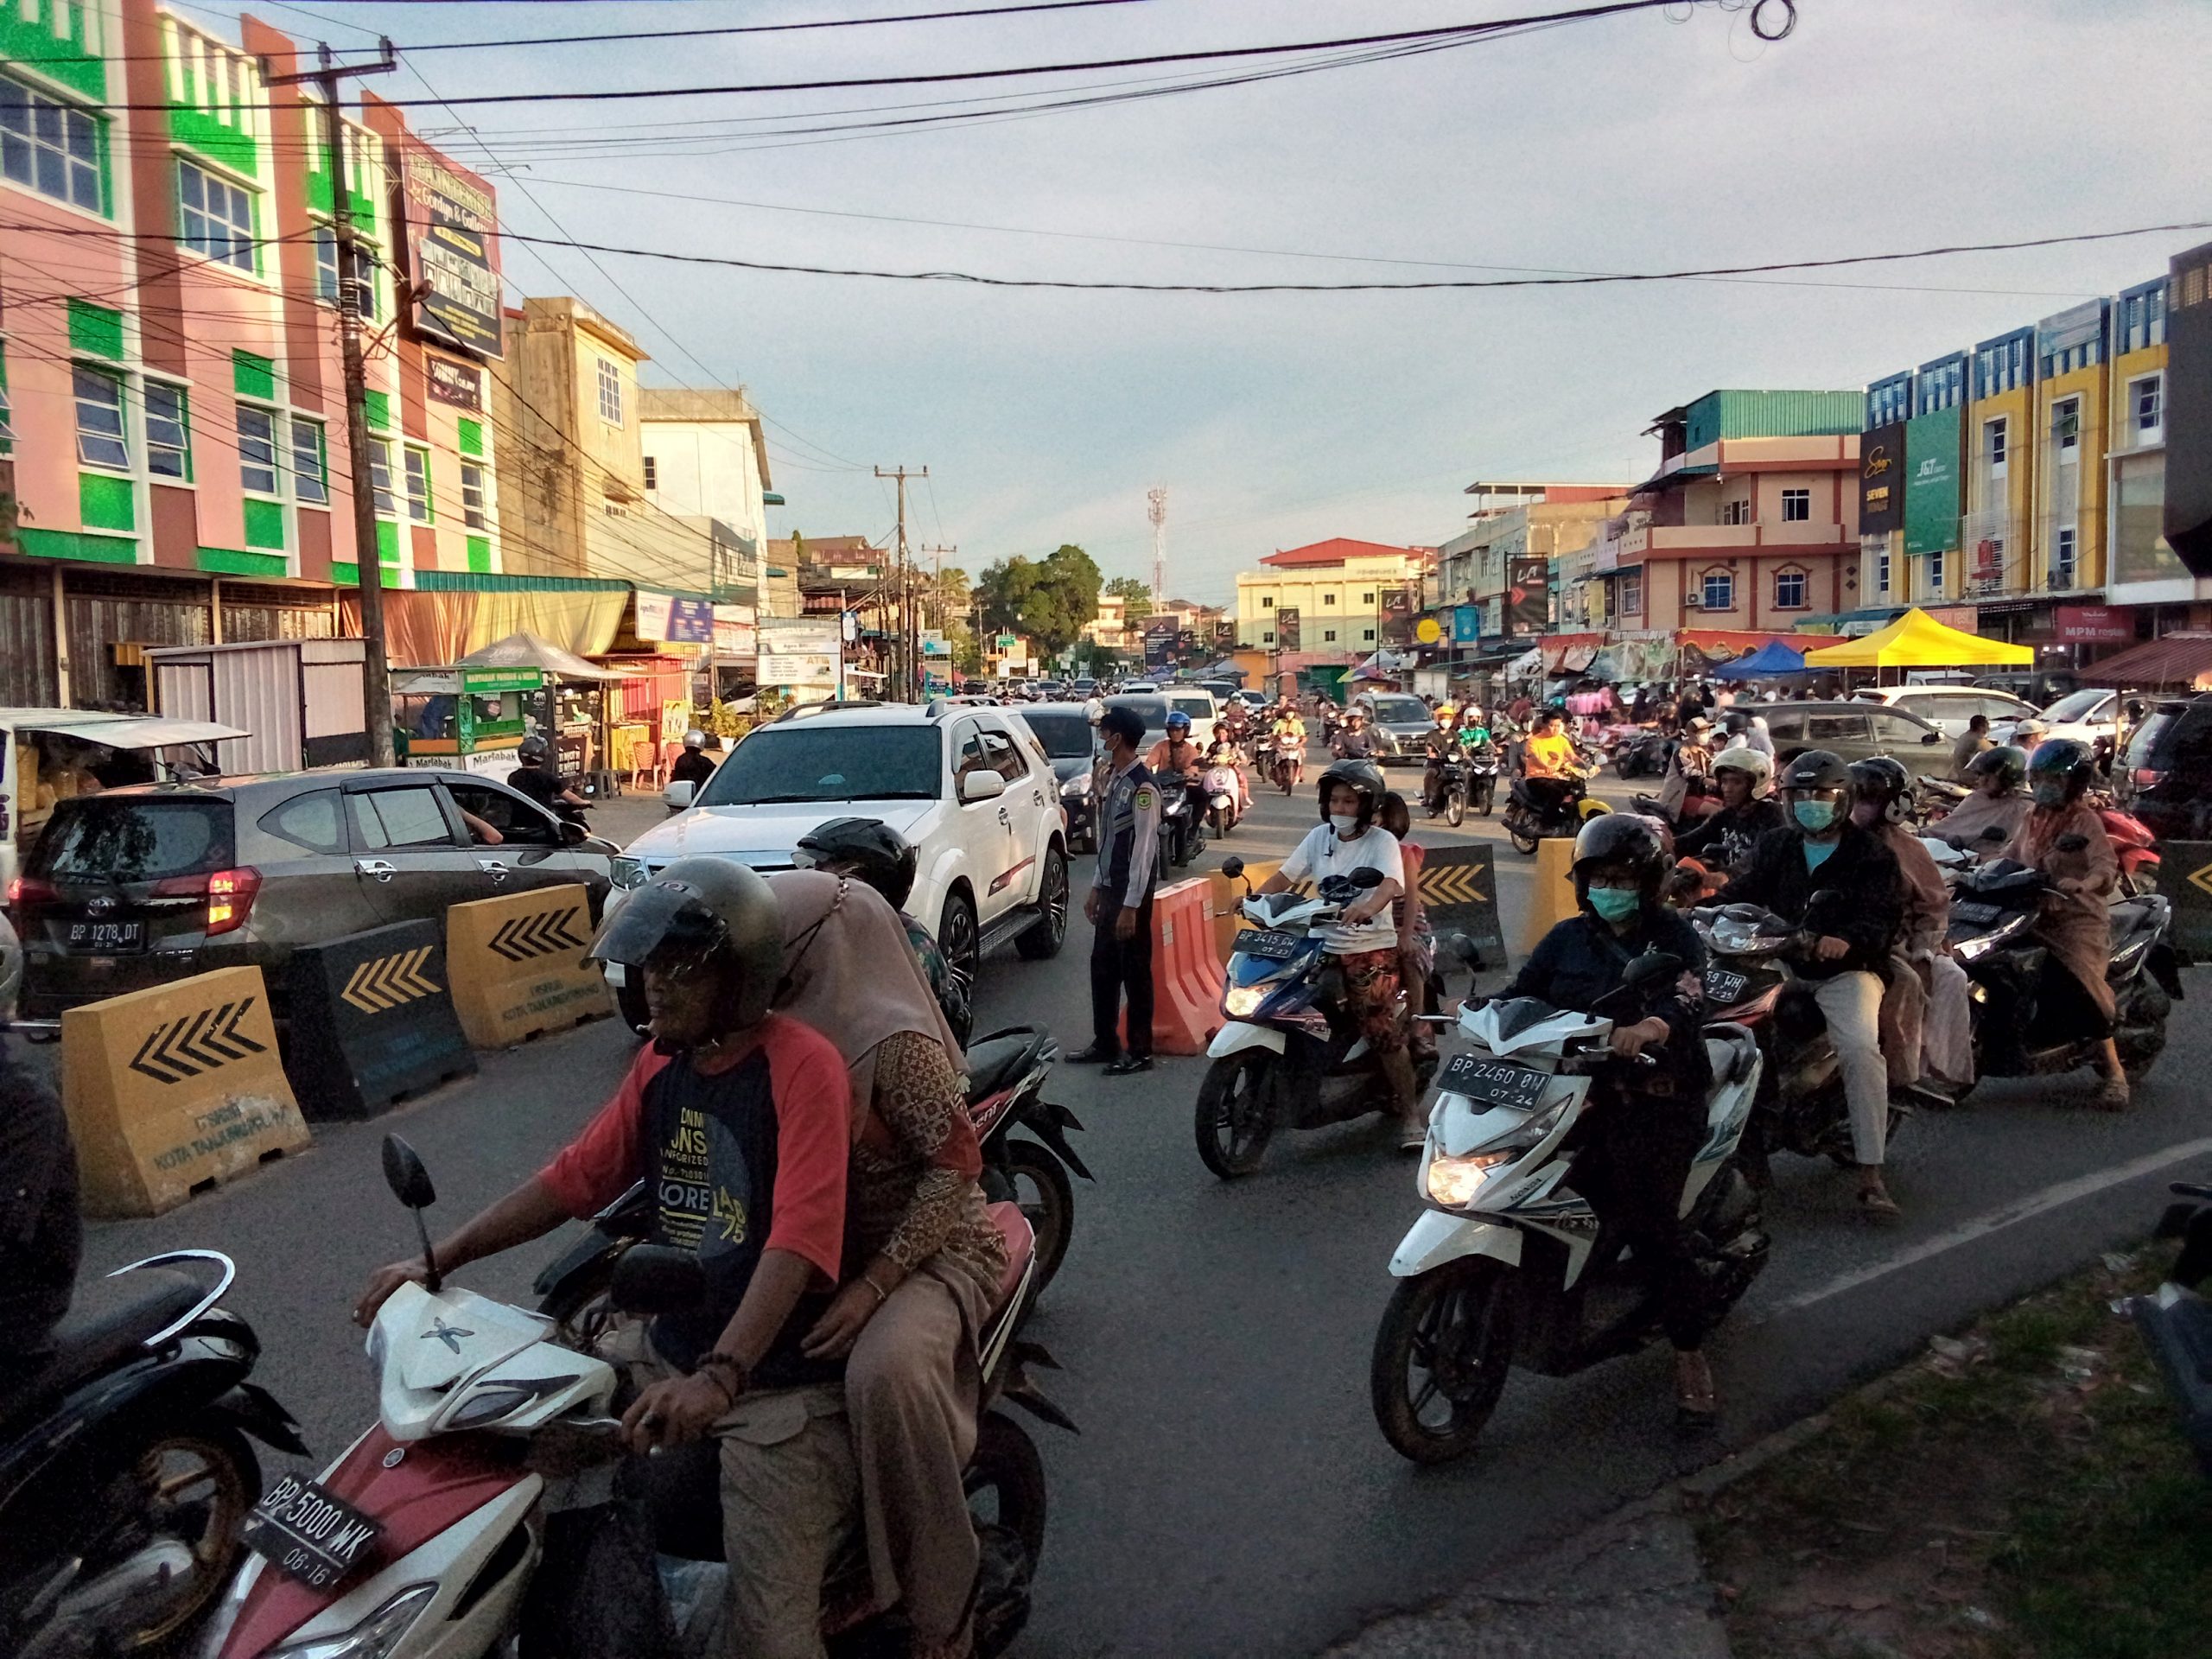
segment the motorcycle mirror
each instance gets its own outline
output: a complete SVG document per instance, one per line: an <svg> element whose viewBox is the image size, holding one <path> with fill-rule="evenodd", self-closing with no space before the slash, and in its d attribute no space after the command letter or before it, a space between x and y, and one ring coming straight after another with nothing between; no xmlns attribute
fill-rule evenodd
<svg viewBox="0 0 2212 1659"><path fill-rule="evenodd" d="M2007 833L2001 826L1993 824L1984 830L1977 838L1980 841L1994 843L2002 843L2009 839Z"/></svg>
<svg viewBox="0 0 2212 1659"><path fill-rule="evenodd" d="M652 1316L696 1308L706 1298L706 1282L703 1269L696 1254L666 1246L638 1244L626 1250L617 1264L610 1283L609 1300L616 1310Z"/></svg>
<svg viewBox="0 0 2212 1659"><path fill-rule="evenodd" d="M402 1205L417 1211L435 1203L435 1186L421 1158L406 1141L393 1134L386 1134L382 1143L382 1165L388 1187Z"/></svg>
<svg viewBox="0 0 2212 1659"><path fill-rule="evenodd" d="M1243 861L1240 857L1233 855L1224 861L1220 868L1223 874L1233 880L1242 876L1245 868Z"/></svg>
<svg viewBox="0 0 2212 1659"><path fill-rule="evenodd" d="M2088 838L2083 835L2073 834L2060 837L2056 844L2057 850L2068 853L2077 853L2086 850L2088 844Z"/></svg>
<svg viewBox="0 0 2212 1659"><path fill-rule="evenodd" d="M1675 977L1681 972L1685 965L1682 958L1671 953L1649 949L1634 958L1624 971L1624 987L1639 991L1656 982Z"/></svg>
<svg viewBox="0 0 2212 1659"><path fill-rule="evenodd" d="M1355 888L1364 891L1370 891L1380 886L1386 878L1382 871L1368 867L1351 872L1346 878Z"/></svg>

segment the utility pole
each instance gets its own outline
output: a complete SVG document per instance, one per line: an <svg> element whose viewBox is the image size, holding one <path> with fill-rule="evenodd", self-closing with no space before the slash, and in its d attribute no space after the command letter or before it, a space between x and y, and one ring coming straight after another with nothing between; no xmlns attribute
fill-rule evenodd
<svg viewBox="0 0 2212 1659"><path fill-rule="evenodd" d="M918 701L919 676L916 671L918 637L913 624L912 572L906 524L906 484L909 478L926 479L929 475L926 466L911 474L903 465L891 471L875 467L874 476L896 480L897 517L895 590L899 609L898 650L895 660L895 681L899 700Z"/></svg>
<svg viewBox="0 0 2212 1659"><path fill-rule="evenodd" d="M356 287L357 257L342 104L341 77L391 73L397 67L391 40L383 37L378 62L340 67L327 43L318 46L318 69L279 75L263 74L270 86L315 80L321 89L328 128L342 372L344 381L357 569L365 650L362 698L371 766L389 767L395 763L389 671L370 441L366 422L365 385Z"/></svg>
<svg viewBox="0 0 2212 1659"><path fill-rule="evenodd" d="M944 562L946 556L958 554L957 545L935 544L923 550L932 557L932 602L942 603L942 594L937 591L944 570ZM957 690L958 673L957 665L948 656L947 672L949 679ZM947 612L947 621L950 620L950 613Z"/></svg>

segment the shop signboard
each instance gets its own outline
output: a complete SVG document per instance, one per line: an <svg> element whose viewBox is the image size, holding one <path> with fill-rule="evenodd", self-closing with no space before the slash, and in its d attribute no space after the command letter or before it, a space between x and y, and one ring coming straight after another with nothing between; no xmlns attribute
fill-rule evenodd
<svg viewBox="0 0 2212 1659"><path fill-rule="evenodd" d="M483 412L482 372L479 367L425 354L427 395L433 400L475 413Z"/></svg>
<svg viewBox="0 0 2212 1659"><path fill-rule="evenodd" d="M1482 609L1477 605L1462 605L1454 607L1452 613L1452 641L1455 645L1471 645L1479 644L1481 637Z"/></svg>
<svg viewBox="0 0 2212 1659"><path fill-rule="evenodd" d="M1504 632L1512 637L1536 637L1547 632L1550 623L1549 560L1540 556L1516 556L1507 559Z"/></svg>
<svg viewBox="0 0 2212 1659"><path fill-rule="evenodd" d="M1177 620L1173 616L1147 618L1144 626L1145 658L1149 664L1166 664L1173 656L1178 642L1179 631Z"/></svg>
<svg viewBox="0 0 2212 1659"><path fill-rule="evenodd" d="M1414 601L1414 590L1401 586L1384 588L1378 595L1380 608L1377 634L1377 644L1387 646L1402 646L1409 643Z"/></svg>
<svg viewBox="0 0 2212 1659"><path fill-rule="evenodd" d="M2167 322L2167 366L2163 384L2165 450L2162 512L2164 539L2190 574L2196 578L2212 576L2212 242L2172 256L2170 262L2170 312Z"/></svg>
<svg viewBox="0 0 2212 1659"><path fill-rule="evenodd" d="M1864 434L1860 441L1859 528L1861 535L1886 535L1904 527L1906 440L1906 423L1884 424Z"/></svg>
<svg viewBox="0 0 2212 1659"><path fill-rule="evenodd" d="M410 135L402 140L400 186L409 270L416 296L412 322L416 333L493 359L503 356L501 289L496 245L497 221L496 197L490 184Z"/></svg>
<svg viewBox="0 0 2212 1659"><path fill-rule="evenodd" d="M2056 639L2061 644L2102 644L2131 643L2137 638L2131 611L2126 607L2099 605L2061 606L2055 607Z"/></svg>
<svg viewBox="0 0 2212 1659"><path fill-rule="evenodd" d="M836 618L759 618L756 680L760 685L833 689L837 682L841 643Z"/></svg>
<svg viewBox="0 0 2212 1659"><path fill-rule="evenodd" d="M951 654L951 645L941 631L924 631L918 637L923 655L929 658L949 658Z"/></svg>
<svg viewBox="0 0 2212 1659"><path fill-rule="evenodd" d="M717 656L727 658L741 658L753 656L758 648L753 607L729 604L718 604L714 607L714 645Z"/></svg>
<svg viewBox="0 0 2212 1659"><path fill-rule="evenodd" d="M1285 653L1302 651L1300 613L1299 607L1277 607L1274 613L1276 648Z"/></svg>
<svg viewBox="0 0 2212 1659"><path fill-rule="evenodd" d="M1909 556L1950 550L1960 547L1961 493L1961 410L1956 406L1914 417L1905 423L1904 550Z"/></svg>
<svg viewBox="0 0 2212 1659"><path fill-rule="evenodd" d="M709 601L650 592L641 588L635 592L635 633L641 641L703 645L712 639L714 629L713 607Z"/></svg>

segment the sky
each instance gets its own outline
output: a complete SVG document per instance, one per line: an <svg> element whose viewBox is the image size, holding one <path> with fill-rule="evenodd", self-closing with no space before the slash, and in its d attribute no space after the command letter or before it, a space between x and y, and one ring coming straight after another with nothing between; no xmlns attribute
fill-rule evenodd
<svg viewBox="0 0 2212 1659"><path fill-rule="evenodd" d="M389 34L406 67L372 84L391 99L454 100L408 111L416 130L493 181L508 230L630 247L787 264L1147 283L1344 282L1742 265L2209 219L2211 6L2202 0L1797 0L1795 32L1764 45L1738 0L1702 0L1381 62L1092 108L887 133L797 134L822 112L1078 90L1198 73L1179 65L1007 82L604 103L467 106L468 94L779 82L1066 62L1484 22L1555 8L1560 0L1149 0L1028 16L683 41L410 53L419 43L870 16L952 8L958 0L600 0L533 4L257 2L247 8L296 38L356 48ZM648 385L743 384L767 420L779 534L887 536L895 513L875 466L930 469L910 491L909 535L967 570L1076 542L1110 575L1150 575L1147 490L1166 487L1170 588L1216 602L1265 554L1331 536L1433 545L1463 528L1474 479L1631 483L1656 463L1650 417L1716 386L1849 388L2156 275L2204 231L1763 279L1455 292L1224 295L1058 292L750 271L508 245L509 297L573 292L633 331L652 354Z"/></svg>

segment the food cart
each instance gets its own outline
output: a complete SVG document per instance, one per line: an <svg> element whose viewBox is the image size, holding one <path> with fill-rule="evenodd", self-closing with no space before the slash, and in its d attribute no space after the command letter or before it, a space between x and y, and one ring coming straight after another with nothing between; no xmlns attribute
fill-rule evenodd
<svg viewBox="0 0 2212 1659"><path fill-rule="evenodd" d="M535 667L463 664L394 670L391 678L394 730L409 765L453 768L503 779L518 765L516 751L531 725L527 702L537 701L544 688L544 673Z"/></svg>

